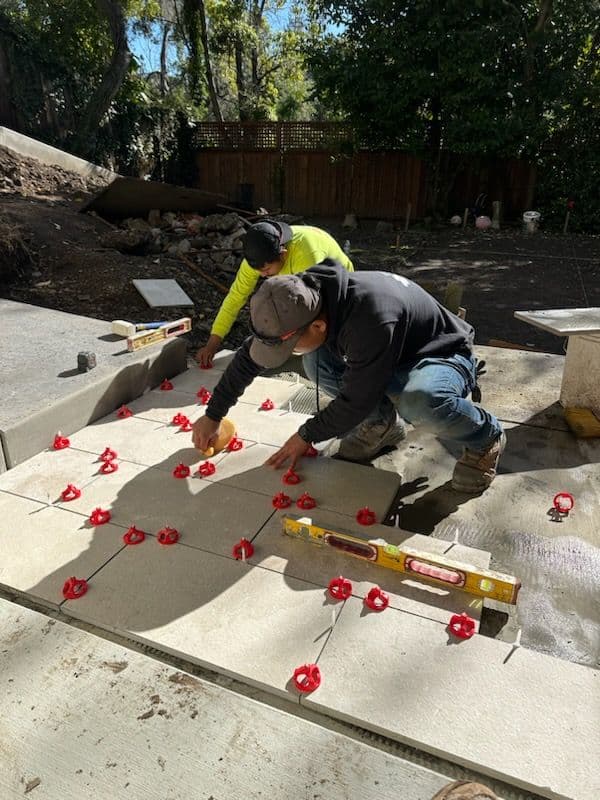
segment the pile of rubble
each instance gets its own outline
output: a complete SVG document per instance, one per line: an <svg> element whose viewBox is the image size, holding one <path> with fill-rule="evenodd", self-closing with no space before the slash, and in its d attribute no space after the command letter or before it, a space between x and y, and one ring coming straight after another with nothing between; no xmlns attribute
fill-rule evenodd
<svg viewBox="0 0 600 800"><path fill-rule="evenodd" d="M166 254L176 258L183 255L193 259L202 267L212 271L221 270L230 273L236 272L242 259L242 239L248 223L235 213L211 214L204 217L191 213L160 212L154 209L149 214L147 219L131 218L124 220L121 227L107 232L102 238L103 245L124 253L141 255L150 254Z"/></svg>

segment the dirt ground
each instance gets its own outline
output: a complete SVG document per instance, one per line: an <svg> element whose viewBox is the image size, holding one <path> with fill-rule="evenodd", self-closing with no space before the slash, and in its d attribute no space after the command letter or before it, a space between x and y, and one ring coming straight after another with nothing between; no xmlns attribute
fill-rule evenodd
<svg viewBox="0 0 600 800"><path fill-rule="evenodd" d="M175 278L195 303L195 309L170 309L164 315L171 319L187 315L193 317L192 350L205 340L223 295L175 257L163 255L125 255L101 244L110 223L80 211L85 200L102 185L86 183L80 176L40 164L0 148L0 295L14 300L107 320L120 318L140 322L156 320L161 310L149 308L131 283L134 278ZM484 232L446 227L430 230L417 226L404 233L393 230L377 231L375 221L362 222L357 230L345 231L338 220L305 218L307 223L323 226L341 242L349 239L355 268L397 271L423 284L442 300L449 283L462 285L462 304L467 310L467 319L476 328L476 341L481 344L501 340L556 353L563 351L563 341L514 319L514 310L566 307L600 306L600 237L550 235L542 232L528 236L516 229ZM225 344L235 348L247 334L247 316L243 313ZM223 283L231 282L233 275L217 270L211 274Z"/></svg>

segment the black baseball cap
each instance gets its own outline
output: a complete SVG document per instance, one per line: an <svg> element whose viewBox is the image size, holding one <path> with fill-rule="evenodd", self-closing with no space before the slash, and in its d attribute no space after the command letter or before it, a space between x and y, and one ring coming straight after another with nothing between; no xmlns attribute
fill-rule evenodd
<svg viewBox="0 0 600 800"><path fill-rule="evenodd" d="M255 269L261 269L266 263L270 263L279 259L282 246L289 242L293 236L292 228L287 223L271 220L265 220L251 226L246 233L243 242L244 257L250 266Z"/></svg>
<svg viewBox="0 0 600 800"><path fill-rule="evenodd" d="M250 356L255 363L264 368L274 368L280 366L289 358L307 326L317 319L322 307L322 300L318 285L312 277L302 273L278 276L267 279L250 300L251 327L253 339L250 345Z"/></svg>

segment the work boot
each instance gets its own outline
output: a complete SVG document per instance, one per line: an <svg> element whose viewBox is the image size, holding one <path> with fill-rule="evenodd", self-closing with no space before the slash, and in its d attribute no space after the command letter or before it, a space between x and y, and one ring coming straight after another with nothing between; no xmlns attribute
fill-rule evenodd
<svg viewBox="0 0 600 800"><path fill-rule="evenodd" d="M457 781L445 787L436 794L431 800L499 800L496 794L490 789L481 784L477 783L461 781Z"/></svg>
<svg viewBox="0 0 600 800"><path fill-rule="evenodd" d="M487 489L496 476L498 463L506 444L506 436L504 432L484 451L476 451L465 448L462 456L457 462L454 469L452 481L452 488L459 492L475 494Z"/></svg>
<svg viewBox="0 0 600 800"><path fill-rule="evenodd" d="M368 419L359 425L342 439L336 457L341 460L356 462L371 461L383 448L394 446L406 437L406 430L392 402L386 397L380 406L382 414L379 419Z"/></svg>

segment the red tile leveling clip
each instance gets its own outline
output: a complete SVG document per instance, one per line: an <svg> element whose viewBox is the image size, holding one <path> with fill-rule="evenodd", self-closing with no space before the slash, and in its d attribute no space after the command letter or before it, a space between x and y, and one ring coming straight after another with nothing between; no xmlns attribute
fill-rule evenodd
<svg viewBox="0 0 600 800"><path fill-rule="evenodd" d="M116 472L118 469L118 464L114 461L106 461L102 463L98 471L102 474L110 474Z"/></svg>
<svg viewBox="0 0 600 800"><path fill-rule="evenodd" d="M162 545L171 545L176 543L179 539L179 533L176 529L166 526L157 533L158 542Z"/></svg>
<svg viewBox="0 0 600 800"><path fill-rule="evenodd" d="M165 391L169 391L173 389L174 387L171 381L167 379L164 379L162 383L160 385L160 390Z"/></svg>
<svg viewBox="0 0 600 800"><path fill-rule="evenodd" d="M216 468L215 464L209 461L206 461L198 467L197 472L201 477L208 477L212 475L216 472Z"/></svg>
<svg viewBox="0 0 600 800"><path fill-rule="evenodd" d="M334 578L329 582L328 589L330 596L337 600L345 600L351 596L352 592L352 584L350 580L343 577L342 575L338 577Z"/></svg>
<svg viewBox="0 0 600 800"><path fill-rule="evenodd" d="M282 478L282 482L287 485L294 485L298 484L301 480L300 476L291 468L283 474Z"/></svg>
<svg viewBox="0 0 600 800"><path fill-rule="evenodd" d="M272 400L268 398L264 400L260 406L260 410L265 411L274 410L275 406Z"/></svg>
<svg viewBox="0 0 600 800"><path fill-rule="evenodd" d="M295 668L293 675L293 681L297 690L303 693L309 693L315 690L320 686L321 680L321 674L319 668L316 664L306 664Z"/></svg>
<svg viewBox="0 0 600 800"><path fill-rule="evenodd" d="M361 525L368 526L374 524L376 521L376 513L367 507L359 509L356 515L356 519Z"/></svg>
<svg viewBox="0 0 600 800"><path fill-rule="evenodd" d="M306 492L300 496L296 502L297 507L304 510L309 510L317 506L316 500Z"/></svg>
<svg viewBox="0 0 600 800"><path fill-rule="evenodd" d="M226 448L228 452L233 452L241 450L243 447L243 440L239 439L237 436L233 436Z"/></svg>
<svg viewBox="0 0 600 800"><path fill-rule="evenodd" d="M122 405L117 411L117 416L118 418L123 419L133 416L133 412L125 405Z"/></svg>
<svg viewBox="0 0 600 800"><path fill-rule="evenodd" d="M70 446L70 441L67 437L63 437L60 433L55 435L52 446L54 450L59 450L67 448Z"/></svg>
<svg viewBox="0 0 600 800"><path fill-rule="evenodd" d="M70 600L82 597L88 591L88 584L86 580L82 578L70 577L64 583L62 591L63 597Z"/></svg>
<svg viewBox="0 0 600 800"><path fill-rule="evenodd" d="M457 614L451 616L448 626L448 630L456 637L462 639L469 639L474 635L476 626L475 619L470 618L467 614L463 613L459 615Z"/></svg>
<svg viewBox="0 0 600 800"><path fill-rule="evenodd" d="M212 394L209 390L204 387L200 387L202 388L197 392L197 397L199 398L201 405L207 405L212 398Z"/></svg>
<svg viewBox="0 0 600 800"><path fill-rule="evenodd" d="M99 507L92 511L89 518L90 523L95 526L99 526L105 524L109 522L111 518L111 514L109 510L104 510Z"/></svg>
<svg viewBox="0 0 600 800"><path fill-rule="evenodd" d="M232 556L237 560L245 560L251 557L254 553L254 547L250 541L243 537L239 542L234 545L232 549Z"/></svg>
<svg viewBox="0 0 600 800"><path fill-rule="evenodd" d="M174 478L181 479L185 479L190 475L191 471L190 467L182 463L180 463L173 469L172 473Z"/></svg>
<svg viewBox="0 0 600 800"><path fill-rule="evenodd" d="M141 530L136 528L135 526L131 526L123 536L123 540L125 544L130 545L136 545L144 541L146 536L145 532Z"/></svg>
<svg viewBox="0 0 600 800"><path fill-rule="evenodd" d="M99 455L99 460L106 462L113 461L117 458L117 452L113 450L109 447L106 447L102 454Z"/></svg>
<svg viewBox="0 0 600 800"><path fill-rule="evenodd" d="M76 499L81 496L81 490L72 484L68 484L61 494L62 501L71 501Z"/></svg>
<svg viewBox="0 0 600 800"><path fill-rule="evenodd" d="M283 492L280 492L273 496L272 500L272 504L274 508L280 509L284 509L290 507L292 501L290 497Z"/></svg>
<svg viewBox="0 0 600 800"><path fill-rule="evenodd" d="M567 514L574 508L574 497L570 493L564 492L560 492L553 497L553 506L560 514Z"/></svg>
<svg viewBox="0 0 600 800"><path fill-rule="evenodd" d="M374 586L367 594L364 600L364 604L370 609L377 612L385 610L389 604L389 596L378 586Z"/></svg>

